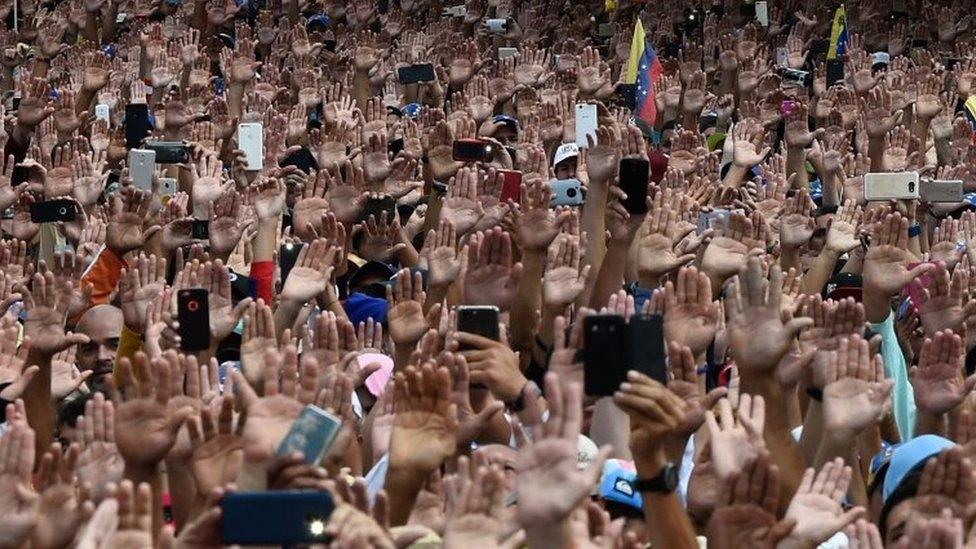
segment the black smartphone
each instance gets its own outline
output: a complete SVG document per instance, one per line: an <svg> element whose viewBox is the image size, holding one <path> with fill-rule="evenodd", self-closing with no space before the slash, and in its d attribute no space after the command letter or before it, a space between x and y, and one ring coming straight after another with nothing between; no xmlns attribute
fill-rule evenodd
<svg viewBox="0 0 976 549"><path fill-rule="evenodd" d="M611 396L625 379L627 370L626 359L626 324L623 317L616 315L589 315L584 320L584 344L583 353L585 394L589 396Z"/></svg>
<svg viewBox="0 0 976 549"><path fill-rule="evenodd" d="M492 306L459 306L457 309L457 330L460 332L470 333L496 341L500 340L499 327L499 308Z"/></svg>
<svg viewBox="0 0 976 549"><path fill-rule="evenodd" d="M756 14L756 7L754 1L747 1L740 5L740 15L746 17L755 18Z"/></svg>
<svg viewBox="0 0 976 549"><path fill-rule="evenodd" d="M404 142L403 138L396 138L398 139L388 140L388 152L395 157L397 155L403 150L404 146Z"/></svg>
<svg viewBox="0 0 976 549"><path fill-rule="evenodd" d="M126 106L124 123L126 135L126 145L128 149L139 148L145 138L149 135L151 130L148 113L148 106L145 104L130 104Z"/></svg>
<svg viewBox="0 0 976 549"><path fill-rule="evenodd" d="M398 69L398 79L401 84L414 84L420 82L429 82L435 80L435 72L432 64L419 64L402 67Z"/></svg>
<svg viewBox="0 0 976 549"><path fill-rule="evenodd" d="M156 164L186 164L190 157L188 148L186 143L182 141L164 141L150 140L145 143L144 148L148 150L152 150L156 152L155 160Z"/></svg>
<svg viewBox="0 0 976 549"><path fill-rule="evenodd" d="M810 52L813 54L826 54L829 47L829 40L823 39L817 39L810 42Z"/></svg>
<svg viewBox="0 0 976 549"><path fill-rule="evenodd" d="M178 296L178 312L180 347L182 351L198 351L207 349L210 344L210 335L208 291L202 288L179 289Z"/></svg>
<svg viewBox="0 0 976 549"><path fill-rule="evenodd" d="M916 48L921 49L927 49L930 42L926 39L919 39L917 38L912 40L911 48L916 49Z"/></svg>
<svg viewBox="0 0 976 549"><path fill-rule="evenodd" d="M250 545L270 545L281 546L328 543L327 525L335 506L329 491L265 491L261 492L234 492L226 494L221 500L220 534L222 542L229 544Z"/></svg>
<svg viewBox="0 0 976 549"><path fill-rule="evenodd" d="M647 212L647 191L649 180L649 161L644 159L622 158L619 164L619 177L620 187L628 197L623 202L624 207L629 214L643 214Z"/></svg>
<svg viewBox="0 0 976 549"><path fill-rule="evenodd" d="M308 174L312 171L318 171L318 164L313 154L305 146L286 156L279 164L283 167L286 166L295 166L301 171Z"/></svg>
<svg viewBox="0 0 976 549"><path fill-rule="evenodd" d="M455 140L453 144L452 155L454 160L464 162L491 162L493 157L493 148L490 142L479 139L463 139L461 140Z"/></svg>
<svg viewBox="0 0 976 549"><path fill-rule="evenodd" d="M845 77L843 60L838 59L832 59L827 61L826 68L826 80L828 89L838 83L843 83Z"/></svg>
<svg viewBox="0 0 976 549"><path fill-rule="evenodd" d="M396 199L390 196L385 195L377 198L369 198L364 207L360 219L365 220L372 216L379 220L382 213L387 211L387 218L391 219L396 210Z"/></svg>
<svg viewBox="0 0 976 549"><path fill-rule="evenodd" d="M73 221L76 216L76 204L73 200L61 199L31 203L30 207L31 221L34 223L49 223L63 221Z"/></svg>
<svg viewBox="0 0 976 549"><path fill-rule="evenodd" d="M334 53L336 49L337 43L336 39L323 39L323 48L327 51Z"/></svg>
<svg viewBox="0 0 976 549"><path fill-rule="evenodd" d="M302 245L289 242L280 245L279 249L278 260L280 275L280 279L283 281L287 280L288 275L296 263L299 254L302 248Z"/></svg>
<svg viewBox="0 0 976 549"><path fill-rule="evenodd" d="M652 315L644 316L637 314L632 317L627 327L627 361L628 367L646 375L666 386L668 381L667 376L666 356L663 332L663 317L659 315Z"/></svg>
<svg viewBox="0 0 976 549"><path fill-rule="evenodd" d="M191 227L191 235L192 239L205 240L209 239L209 220L193 219Z"/></svg>

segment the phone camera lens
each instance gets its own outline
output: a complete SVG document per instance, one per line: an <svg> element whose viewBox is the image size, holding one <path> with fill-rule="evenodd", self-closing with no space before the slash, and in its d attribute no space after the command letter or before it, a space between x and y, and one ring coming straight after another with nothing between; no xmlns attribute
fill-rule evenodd
<svg viewBox="0 0 976 549"><path fill-rule="evenodd" d="M567 189L567 196L570 198L576 198L577 194L577 190L574 188L571 188Z"/></svg>
<svg viewBox="0 0 976 549"><path fill-rule="evenodd" d="M188 301L187 304L187 310L191 312L196 312L199 308L199 303L196 301Z"/></svg>
<svg viewBox="0 0 976 549"><path fill-rule="evenodd" d="M65 207L61 207L59 210L59 214L63 216L67 214L67 208Z"/></svg>

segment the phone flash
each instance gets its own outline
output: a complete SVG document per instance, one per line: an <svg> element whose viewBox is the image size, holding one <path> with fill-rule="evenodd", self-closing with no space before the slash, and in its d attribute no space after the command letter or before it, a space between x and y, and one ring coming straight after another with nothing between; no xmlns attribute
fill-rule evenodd
<svg viewBox="0 0 976 549"><path fill-rule="evenodd" d="M294 248L294 244L290 242L285 245L285 246L287 250L291 250Z"/></svg>
<svg viewBox="0 0 976 549"><path fill-rule="evenodd" d="M326 525L324 521L317 519L311 521L309 525L309 533L316 537L321 536L325 533Z"/></svg>

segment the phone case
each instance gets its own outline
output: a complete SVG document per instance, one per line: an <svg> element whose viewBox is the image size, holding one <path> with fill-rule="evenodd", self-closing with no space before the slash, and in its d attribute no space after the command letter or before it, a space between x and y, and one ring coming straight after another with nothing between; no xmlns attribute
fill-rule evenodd
<svg viewBox="0 0 976 549"><path fill-rule="evenodd" d="M135 187L144 190L151 190L156 158L156 152L148 149L133 149L129 151L128 162L129 174Z"/></svg>
<svg viewBox="0 0 976 549"><path fill-rule="evenodd" d="M625 158L620 160L619 175L620 187L628 197L623 202L624 209L631 214L643 214L647 212L647 190L649 182L649 161L641 159Z"/></svg>
<svg viewBox="0 0 976 549"><path fill-rule="evenodd" d="M109 124L111 123L110 118L110 110L107 104L97 104L95 108L95 118L104 121Z"/></svg>
<svg viewBox="0 0 976 549"><path fill-rule="evenodd" d="M189 160L189 151L185 142L181 141L151 141L146 142L145 149L156 152L156 162L159 164L186 164Z"/></svg>
<svg viewBox="0 0 976 549"><path fill-rule="evenodd" d="M865 199L870 201L919 199L919 177L917 172L884 172L882 173L869 173L864 175L864 191Z"/></svg>
<svg viewBox="0 0 976 549"><path fill-rule="evenodd" d="M576 104L575 118L576 124L575 128L576 144L581 148L588 148L587 135L592 136L594 142L596 142L598 122L597 117L597 108L595 104Z"/></svg>
<svg viewBox="0 0 976 549"><path fill-rule="evenodd" d="M457 308L457 330L460 332L470 333L496 341L500 339L499 328L499 309L494 306L461 306ZM466 350L468 346L462 345L460 350Z"/></svg>
<svg viewBox="0 0 976 549"><path fill-rule="evenodd" d="M220 502L222 512L220 526L221 541L226 544L287 546L301 544L327 543L326 526L335 506L329 491L265 491L261 492L232 492L225 495Z"/></svg>
<svg viewBox="0 0 976 549"><path fill-rule="evenodd" d="M920 198L923 202L936 203L958 203L962 202L964 193L963 180L924 180L920 182Z"/></svg>
<svg viewBox="0 0 976 549"><path fill-rule="evenodd" d="M182 289L178 293L178 312L180 344L181 350L188 351L200 351L208 348L210 343L209 307L207 290L201 288Z"/></svg>
<svg viewBox="0 0 976 549"><path fill-rule="evenodd" d="M626 371L626 325L623 317L616 315L589 315L584 320L584 344L583 353L585 394L589 396L611 396L625 379Z"/></svg>
<svg viewBox="0 0 976 549"><path fill-rule="evenodd" d="M159 194L162 196L171 196L178 191L178 183L176 178L162 177L159 180Z"/></svg>
<svg viewBox="0 0 976 549"><path fill-rule="evenodd" d="M144 139L148 136L151 130L148 115L148 106L145 104L131 104L126 106L124 123L126 135L126 144L127 148L132 149L139 147Z"/></svg>
<svg viewBox="0 0 976 549"><path fill-rule="evenodd" d="M767 2L762 0L756 1L756 18L760 25L768 28L769 24Z"/></svg>
<svg viewBox="0 0 976 549"><path fill-rule="evenodd" d="M294 422L285 437L278 446L277 455L282 456L301 451L306 462L312 464L318 462L330 447L335 438L342 423L341 419L314 405L306 405Z"/></svg>
<svg viewBox="0 0 976 549"><path fill-rule="evenodd" d="M632 316L627 327L627 341L628 367L648 376L664 385L667 385L667 371L663 332L663 317L659 315L652 315L645 317L638 314Z"/></svg>
<svg viewBox="0 0 976 549"><path fill-rule="evenodd" d="M563 206L579 206L583 204L583 200L582 185L578 179L568 179L564 180L556 180L551 182L550 185L553 193L553 197L550 203L550 207Z"/></svg>
<svg viewBox="0 0 976 549"><path fill-rule="evenodd" d="M53 200L37 202L31 204L30 209L31 221L34 223L47 223L63 221L73 221L76 216L76 203L72 200L61 199L59 200Z"/></svg>
<svg viewBox="0 0 976 549"><path fill-rule="evenodd" d="M249 171L259 171L263 169L263 126L259 123L241 123L238 127L238 145L241 150L245 152L246 168Z"/></svg>
<svg viewBox="0 0 976 549"><path fill-rule="evenodd" d="M498 59L501 60L512 57L516 57L518 54L518 49L510 47L500 47L498 50Z"/></svg>
<svg viewBox="0 0 976 549"><path fill-rule="evenodd" d="M517 204L521 201L521 191L522 173L518 171L506 170L498 170L503 176L503 183L499 199L503 203L511 201Z"/></svg>

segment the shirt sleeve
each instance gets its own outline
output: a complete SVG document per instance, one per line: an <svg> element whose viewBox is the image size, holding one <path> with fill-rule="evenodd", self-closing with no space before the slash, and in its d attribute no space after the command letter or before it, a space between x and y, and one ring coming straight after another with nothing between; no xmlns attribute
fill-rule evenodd
<svg viewBox="0 0 976 549"><path fill-rule="evenodd" d="M121 385L121 381L118 377L118 370L117 366L122 358L127 358L134 361L135 354L142 348L142 342L141 335L131 330L123 324L121 332L115 360L115 367L114 371L116 384Z"/></svg>
<svg viewBox="0 0 976 549"><path fill-rule="evenodd" d="M110 301L120 279L122 269L128 266L126 262L104 246L95 260L81 279L82 284L89 283L93 285L93 291L87 308L106 303Z"/></svg>
<svg viewBox="0 0 976 549"><path fill-rule="evenodd" d="M913 388L908 380L907 364L898 342L894 327L894 314L890 311L885 320L880 323L872 323L871 328L882 337L881 351L884 362L885 376L894 381L892 393L892 406L894 418L902 441L908 441L913 437L916 415L916 409Z"/></svg>
<svg viewBox="0 0 976 549"><path fill-rule="evenodd" d="M272 288L275 265L274 261L259 261L251 264L249 278L251 295L255 299L263 299L265 304L271 304Z"/></svg>

